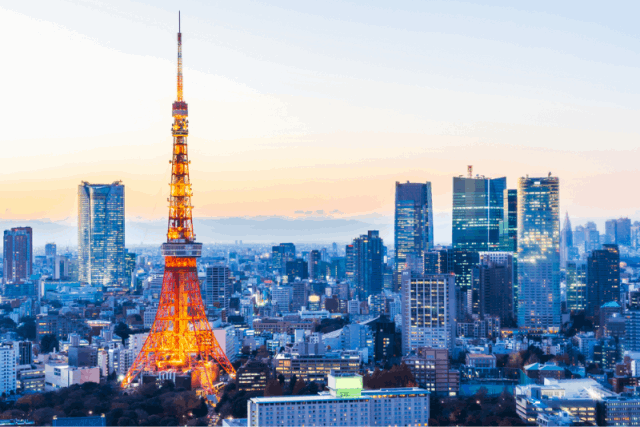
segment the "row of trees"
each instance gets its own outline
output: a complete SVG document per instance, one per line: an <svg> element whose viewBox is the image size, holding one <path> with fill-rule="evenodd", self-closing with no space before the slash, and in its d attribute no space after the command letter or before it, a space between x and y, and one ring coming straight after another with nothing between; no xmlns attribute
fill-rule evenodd
<svg viewBox="0 0 640 427"><path fill-rule="evenodd" d="M160 388L153 384L147 384L130 393L123 393L115 382L103 384L88 383L68 387L55 392L25 395L15 402L0 402L0 419L31 419L38 425L51 425L53 417L77 417L105 415L107 426L148 426L171 425L207 425L208 407L203 399L196 396L195 392L176 388L172 382L167 381Z"/></svg>

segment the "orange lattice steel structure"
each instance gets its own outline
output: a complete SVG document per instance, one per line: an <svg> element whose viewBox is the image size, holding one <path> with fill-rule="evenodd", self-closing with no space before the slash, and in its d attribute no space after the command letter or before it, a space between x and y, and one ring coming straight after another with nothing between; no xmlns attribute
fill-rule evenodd
<svg viewBox="0 0 640 427"><path fill-rule="evenodd" d="M189 176L189 165L187 145L188 127L188 108L183 99L182 60L182 43L180 29L178 35L178 59L177 100L173 104L173 152L170 191L167 241L162 248L165 259L165 266L162 289L157 313L153 325L140 353L121 384L126 388L142 373L158 374L163 372L178 373L191 372L193 383L210 393L214 393L219 364L230 376L235 376L235 371L216 339L207 319L197 275L196 258L201 255L201 244L196 242L193 230L191 196L192 192Z"/></svg>

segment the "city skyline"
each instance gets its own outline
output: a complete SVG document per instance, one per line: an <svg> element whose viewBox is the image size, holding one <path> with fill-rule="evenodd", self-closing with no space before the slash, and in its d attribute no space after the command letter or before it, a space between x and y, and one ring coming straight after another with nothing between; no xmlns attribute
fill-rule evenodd
<svg viewBox="0 0 640 427"><path fill-rule="evenodd" d="M611 189L634 177L637 82L631 78L639 63L631 45L637 30L616 21L618 31L610 30L610 15L597 16L587 7L581 17L568 19L565 12L542 5L539 11L476 5L463 13L470 30L457 24L445 30L453 6L434 3L415 12L435 25L430 33L421 29L413 19L403 21L413 36L409 37L397 28L409 7L403 3L390 10L373 6L352 25L368 37L361 41L343 18L328 19L346 43L331 56L323 56L317 40L323 35L333 48L335 41L320 22L334 11L350 17L358 8L329 4L329 12L281 6L253 5L247 23L239 19L237 6L222 5L210 22L208 6L196 4L182 16L193 29L189 51L193 64L185 71L190 87L199 89L188 100L194 107L193 149L200 155L191 170L196 185L195 218L247 217L256 215L301 218L324 215L346 218L374 215L393 217L394 181L432 182L436 243L450 243L451 176L463 175L469 163L479 173L491 177L506 176L511 187L522 175L542 176L550 172L562 178L560 212L568 211L576 224L596 219L601 230L609 217L639 218L632 191L626 198ZM169 115L165 108L171 97L165 86L173 71L170 49L152 47L171 37L172 10L138 3L128 14L118 2L109 11L97 5L74 8L69 4L52 2L29 10L20 5L3 6L3 31L28 35L9 47L32 53L18 66L2 72L19 87L27 85L44 94L38 107L23 105L22 95L8 93L30 117L15 117L16 129L3 134L3 143L11 147L3 174L8 185L0 189L0 199L12 201L0 211L0 220L48 219L75 222L75 188L80 181L101 182L124 181L130 196L126 218L162 219L168 167L162 148L169 142L161 124ZM52 70L38 79L25 71L51 59L52 52L70 61L76 72ZM294 21L282 35L258 17L261 12L268 16L281 12ZM125 93L135 107L135 119L124 123L119 119L120 99ZM513 42L490 29L482 20L490 16L498 28L520 25ZM271 48L255 40L260 30L276 41ZM71 109L77 114L71 127L57 114ZM381 42L376 30L388 39L389 49L374 50ZM616 85L601 80L604 73L616 76ZM296 65L287 56L306 50ZM468 67L452 73L465 55ZM56 91L73 85L90 91ZM544 28L555 30L553 43L543 32ZM36 116L38 128L21 122ZM522 48L513 61L507 62L516 47ZM360 43L367 47L350 61ZM441 52L448 47L461 50L459 54ZM324 64L311 56L315 53L326 59ZM292 32L305 36L291 42ZM264 46L268 59L255 50ZM528 81L516 76L525 69ZM389 11L388 26L380 18ZM264 72L246 74L257 66ZM375 88L378 100L367 94ZM625 55L612 56L608 48ZM443 48L429 47L438 40ZM426 59L435 54L438 64ZM237 40L229 46L221 40ZM589 40L578 40L586 32Z"/></svg>

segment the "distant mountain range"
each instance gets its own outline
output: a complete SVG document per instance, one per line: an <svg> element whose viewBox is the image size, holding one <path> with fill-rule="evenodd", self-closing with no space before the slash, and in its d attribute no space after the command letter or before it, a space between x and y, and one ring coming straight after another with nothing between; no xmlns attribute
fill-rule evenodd
<svg viewBox="0 0 640 427"><path fill-rule="evenodd" d="M343 244L362 234L366 234L368 230L378 230L387 244L393 244L393 218L380 215L364 215L350 218L338 218L327 216L314 216L293 218L272 216L256 217L194 218L194 224L197 240L203 243L230 243L240 239L245 243L275 243L288 241L300 243L312 242L323 243L337 242ZM77 246L77 227L73 221L24 220L12 220L0 219L0 231L19 226L29 226L33 228L34 246L38 247L50 242L55 242L61 248ZM125 227L127 245L162 243L166 238L167 220L145 220L137 218L126 222Z"/></svg>

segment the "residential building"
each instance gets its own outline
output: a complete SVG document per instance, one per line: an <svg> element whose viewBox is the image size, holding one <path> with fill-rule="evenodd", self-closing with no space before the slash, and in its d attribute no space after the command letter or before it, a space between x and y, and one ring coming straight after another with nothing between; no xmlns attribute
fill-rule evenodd
<svg viewBox="0 0 640 427"><path fill-rule="evenodd" d="M229 311L229 303L232 291L231 270L225 265L206 266L205 293L205 306L207 310L222 310Z"/></svg>
<svg viewBox="0 0 640 427"><path fill-rule="evenodd" d="M249 399L247 425L251 427L307 425L314 426L383 426L396 425L427 426L429 418L430 396L428 391L417 388L397 388L377 390L363 390L362 377L358 375L347 375L331 374L328 379L328 392L322 392L317 395L304 396L257 397Z"/></svg>
<svg viewBox="0 0 640 427"><path fill-rule="evenodd" d="M402 338L403 354L407 354L412 350L420 347L451 348L454 340L456 307L455 298L454 279L453 275L426 275L414 274L409 270L402 273Z"/></svg>
<svg viewBox="0 0 640 427"><path fill-rule="evenodd" d="M213 332L216 339L221 348L224 352L227 358L230 362L234 362L237 357L239 352L238 343L238 339L236 335L235 327L229 325L224 327L218 328L213 328Z"/></svg>
<svg viewBox="0 0 640 427"><path fill-rule="evenodd" d="M291 311L291 305L293 297L293 288L289 286L279 286L272 289L272 294L271 296L272 302L278 309L282 313L287 313Z"/></svg>
<svg viewBox="0 0 640 427"><path fill-rule="evenodd" d="M433 247L433 219L432 188L430 182L422 183L404 183L396 182L394 229L395 255L394 288L398 289L401 279L401 275L406 263L408 255L421 256Z"/></svg>
<svg viewBox="0 0 640 427"><path fill-rule="evenodd" d="M438 348L421 347L413 351L408 355L402 357L402 362L408 366L413 375L415 380L419 387L423 388L439 396L457 396L459 392L460 382L460 370L451 370L448 349Z"/></svg>
<svg viewBox="0 0 640 427"><path fill-rule="evenodd" d="M624 312L624 317L626 321L625 328L625 334L624 347L625 351L640 352L640 309L631 309Z"/></svg>
<svg viewBox="0 0 640 427"><path fill-rule="evenodd" d="M31 227L19 227L4 231L3 248L3 275L4 283L23 283L29 280L33 272L33 256L32 233Z"/></svg>
<svg viewBox="0 0 640 427"><path fill-rule="evenodd" d="M17 374L16 351L14 347L15 343L6 342L1 344L0 345L0 394L8 395L16 392L17 388L16 378Z"/></svg>
<svg viewBox="0 0 640 427"><path fill-rule="evenodd" d="M123 283L125 279L125 226L124 213L125 195L124 186L120 180L109 185L97 184L91 184L83 181L78 187L78 248L79 280L83 283L100 288L112 285Z"/></svg>
<svg viewBox="0 0 640 427"><path fill-rule="evenodd" d="M518 196L518 264L517 268L518 278L518 326L530 329L556 329L560 327L561 319L559 236L560 232L559 209L559 179L550 175L548 177L532 178L528 177L519 179Z"/></svg>

